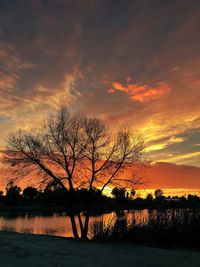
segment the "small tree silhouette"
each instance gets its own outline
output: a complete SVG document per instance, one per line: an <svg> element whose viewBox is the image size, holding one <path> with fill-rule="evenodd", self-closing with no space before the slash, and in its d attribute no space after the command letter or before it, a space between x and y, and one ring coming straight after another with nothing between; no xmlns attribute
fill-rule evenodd
<svg viewBox="0 0 200 267"><path fill-rule="evenodd" d="M21 199L21 194L20 196L21 188L16 185L14 185L13 181L11 181L7 184L6 191L6 198L5 196L6 203L10 205L10 204L15 205L19 204L19 203Z"/></svg>
<svg viewBox="0 0 200 267"><path fill-rule="evenodd" d="M120 200L124 200L126 195L125 192L126 194L126 189L122 188L114 187L116 188L113 188L111 193L115 199Z"/></svg>
<svg viewBox="0 0 200 267"><path fill-rule="evenodd" d="M155 198L159 199L159 198L163 197L163 190L161 189L156 189L154 193L155 197Z"/></svg>
<svg viewBox="0 0 200 267"><path fill-rule="evenodd" d="M147 201L150 202L153 200L153 197L151 193L149 193L146 198Z"/></svg>
<svg viewBox="0 0 200 267"><path fill-rule="evenodd" d="M24 189L23 192L23 197L27 200L28 200L32 201L38 194L38 190L36 188L32 187L28 187Z"/></svg>

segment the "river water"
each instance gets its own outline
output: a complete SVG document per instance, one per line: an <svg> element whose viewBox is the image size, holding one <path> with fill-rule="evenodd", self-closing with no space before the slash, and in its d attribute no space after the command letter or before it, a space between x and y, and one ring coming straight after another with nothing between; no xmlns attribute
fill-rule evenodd
<svg viewBox="0 0 200 267"><path fill-rule="evenodd" d="M9 214L5 215L0 215L0 231L9 231L22 233L41 234L52 235L66 237L72 237L72 233L71 229L70 218L65 214L60 214L54 213L56 214L50 215L18 214L13 215ZM137 210L118 212L114 211L107 213L90 217L89 232L89 237L93 236L94 230L93 232L94 227L100 223L105 225L109 225L114 224L116 220L122 220L126 219L128 221L133 221L133 220L137 223L142 224L147 222L149 216L149 212L146 208L145 210ZM84 217L84 213L80 216Z"/></svg>

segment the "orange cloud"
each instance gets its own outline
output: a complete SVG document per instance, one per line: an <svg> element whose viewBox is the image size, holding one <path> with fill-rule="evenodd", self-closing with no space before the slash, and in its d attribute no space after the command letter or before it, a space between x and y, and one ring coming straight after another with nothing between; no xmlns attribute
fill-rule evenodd
<svg viewBox="0 0 200 267"><path fill-rule="evenodd" d="M151 86L145 84L143 85L132 84L128 84L125 86L117 82L113 82L115 83L112 83L112 89L111 87L108 91L108 93L114 93L114 91L121 91L129 95L130 98L135 101L143 103L148 102L151 100L159 99L168 94L171 90L171 89L167 84L163 82L157 83L157 85L153 87L149 87Z"/></svg>

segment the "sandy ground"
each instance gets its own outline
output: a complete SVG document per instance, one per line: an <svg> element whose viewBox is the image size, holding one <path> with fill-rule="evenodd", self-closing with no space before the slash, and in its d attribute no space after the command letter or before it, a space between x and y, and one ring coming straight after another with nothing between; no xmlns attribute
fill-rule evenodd
<svg viewBox="0 0 200 267"><path fill-rule="evenodd" d="M176 251L123 244L106 244L68 240L64 238L36 235L0 232L0 267L6 267L15 266L19 267L23 266L32 267L46 266L51 267L70 266L76 267L105 266L116 267L121 266L150 267L171 267L175 266L186 267L200 267L200 252Z"/></svg>

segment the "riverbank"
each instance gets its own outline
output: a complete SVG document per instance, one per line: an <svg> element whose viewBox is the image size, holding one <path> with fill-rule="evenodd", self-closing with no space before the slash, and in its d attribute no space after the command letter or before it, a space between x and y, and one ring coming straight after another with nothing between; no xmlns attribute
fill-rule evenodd
<svg viewBox="0 0 200 267"><path fill-rule="evenodd" d="M20 234L16 233L0 232L0 267L11 267L15 266L24 267L38 267L47 266L51 267L56 266L62 267L67 266L74 267L85 266L89 267L96 266L116 266L114 267L123 266L151 267L156 266L163 267L171 267L175 266L188 267L198 267L200 260L200 253L198 252L160 249L148 247L130 245L130 244L110 244L101 243L76 241L69 239L58 237L40 235Z"/></svg>
<svg viewBox="0 0 200 267"><path fill-rule="evenodd" d="M138 210L142 210L146 209L151 210L155 210L178 209L200 209L200 200L197 202L184 201L180 199L163 199L159 200L155 199L149 202L145 199L136 199L132 201L128 201L120 203L115 201L114 202L113 198L109 204L95 204L91 210L91 214L96 215L110 212L115 211ZM0 205L0 215L9 214L9 213L14 214L20 213L23 214L43 214L66 213L69 209L69 207L62 206L40 205ZM74 213L80 212L84 212L83 213L87 210L87 206L83 205L74 205Z"/></svg>

